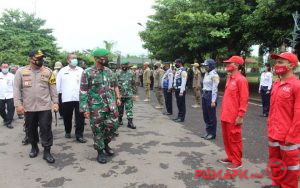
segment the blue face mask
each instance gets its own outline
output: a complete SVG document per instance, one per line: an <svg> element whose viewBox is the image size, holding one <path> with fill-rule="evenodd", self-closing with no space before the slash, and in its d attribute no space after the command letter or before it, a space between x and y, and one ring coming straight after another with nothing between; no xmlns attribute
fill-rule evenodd
<svg viewBox="0 0 300 188"><path fill-rule="evenodd" d="M2 70L2 74L3 73L5 74L9 72L9 69L7 68L3 68Z"/></svg>
<svg viewBox="0 0 300 188"><path fill-rule="evenodd" d="M76 59L72 59L70 63L70 65L74 66L75 68L78 64L78 60Z"/></svg>

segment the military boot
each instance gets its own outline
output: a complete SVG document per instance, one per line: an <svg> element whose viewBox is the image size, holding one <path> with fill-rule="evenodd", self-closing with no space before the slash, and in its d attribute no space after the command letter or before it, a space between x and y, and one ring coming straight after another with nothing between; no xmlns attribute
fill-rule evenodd
<svg viewBox="0 0 300 188"><path fill-rule="evenodd" d="M55 161L55 160L52 155L51 156L50 149L52 147L44 147L44 152L43 159L47 161L49 163L54 163Z"/></svg>
<svg viewBox="0 0 300 188"><path fill-rule="evenodd" d="M97 161L102 164L108 163L107 162L107 157L104 153L104 150L98 150L98 152Z"/></svg>
<svg viewBox="0 0 300 188"><path fill-rule="evenodd" d="M132 129L136 129L136 128L133 123L133 119L131 117L129 120L128 118L128 123L127 127Z"/></svg>
<svg viewBox="0 0 300 188"><path fill-rule="evenodd" d="M36 144L31 144L32 146L31 150L29 154L30 159L31 158L33 158L37 157L38 153L39 153L39 149L37 144L35 143Z"/></svg>
<svg viewBox="0 0 300 188"><path fill-rule="evenodd" d="M105 148L104 149L107 155L112 156L114 155L114 151L110 148L108 144L105 144Z"/></svg>
<svg viewBox="0 0 300 188"><path fill-rule="evenodd" d="M119 117L118 120L119 124L122 125L123 125L122 117Z"/></svg>

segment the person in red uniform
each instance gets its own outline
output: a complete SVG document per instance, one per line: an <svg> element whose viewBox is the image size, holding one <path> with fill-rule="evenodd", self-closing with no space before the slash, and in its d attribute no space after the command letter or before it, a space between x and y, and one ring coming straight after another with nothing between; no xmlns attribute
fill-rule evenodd
<svg viewBox="0 0 300 188"><path fill-rule="evenodd" d="M298 60L296 55L288 52L285 52L278 55L272 53L271 58L277 60L274 69L276 74L279 75L279 79L273 84L271 95L271 103L268 121L269 156L270 163L273 179L272 185L276 187L289 188L294 188L298 187L299 173L299 157L300 135L300 80L294 75L293 71L298 65ZM285 169L286 175L282 175L284 172L280 163L277 163L281 161L286 164L287 168ZM277 179L277 178L283 176L282 178Z"/></svg>
<svg viewBox="0 0 300 188"><path fill-rule="evenodd" d="M228 74L228 77L223 98L220 116L222 127L223 140L226 154L227 154L227 157L223 159L219 159L219 163L228 164L230 165L226 168L233 171L242 167L242 133L241 129L243 122L244 116L247 110L249 93L248 86L248 82L245 77L241 74L240 70L244 62L243 58L239 56L232 56L231 58L225 61L226 65L226 70Z"/></svg>

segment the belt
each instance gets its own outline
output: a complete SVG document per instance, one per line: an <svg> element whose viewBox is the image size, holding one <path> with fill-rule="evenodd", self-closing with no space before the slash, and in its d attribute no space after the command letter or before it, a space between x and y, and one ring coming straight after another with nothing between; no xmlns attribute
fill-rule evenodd
<svg viewBox="0 0 300 188"><path fill-rule="evenodd" d="M203 93L211 93L213 91L209 90L203 90Z"/></svg>

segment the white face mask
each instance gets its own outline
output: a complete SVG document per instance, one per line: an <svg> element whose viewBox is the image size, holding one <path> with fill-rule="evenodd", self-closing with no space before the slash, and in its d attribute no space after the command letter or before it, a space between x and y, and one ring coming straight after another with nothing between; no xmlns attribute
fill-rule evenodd
<svg viewBox="0 0 300 188"><path fill-rule="evenodd" d="M7 74L9 71L9 69L7 68L3 68L2 71L2 73Z"/></svg>

